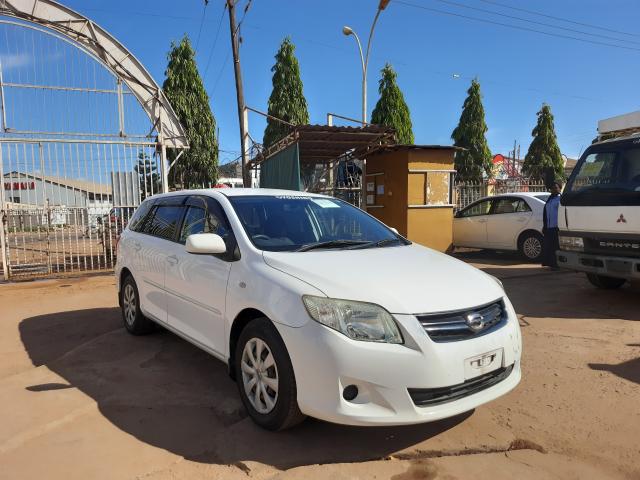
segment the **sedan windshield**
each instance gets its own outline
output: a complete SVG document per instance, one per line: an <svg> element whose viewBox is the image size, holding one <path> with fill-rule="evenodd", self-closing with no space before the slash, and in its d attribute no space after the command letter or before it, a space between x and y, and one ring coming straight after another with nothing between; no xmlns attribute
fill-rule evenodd
<svg viewBox="0 0 640 480"><path fill-rule="evenodd" d="M374 248L410 244L383 224L352 205L339 200L319 197L289 196L230 196L229 200L233 206L248 236L257 248L269 251L307 251L321 249L339 249Z"/></svg>

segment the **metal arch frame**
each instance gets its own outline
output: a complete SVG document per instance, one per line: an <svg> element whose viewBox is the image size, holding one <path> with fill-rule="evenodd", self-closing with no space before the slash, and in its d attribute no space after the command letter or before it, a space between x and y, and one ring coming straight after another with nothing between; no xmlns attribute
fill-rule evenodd
<svg viewBox="0 0 640 480"><path fill-rule="evenodd" d="M118 78L122 79L137 99L158 132L158 143L161 150L162 160L161 166L165 168L166 148L184 149L189 147L185 131L177 116L160 87L138 59L103 28L84 16L52 0L0 0L0 15L13 17L46 27L68 38L90 53Z"/></svg>

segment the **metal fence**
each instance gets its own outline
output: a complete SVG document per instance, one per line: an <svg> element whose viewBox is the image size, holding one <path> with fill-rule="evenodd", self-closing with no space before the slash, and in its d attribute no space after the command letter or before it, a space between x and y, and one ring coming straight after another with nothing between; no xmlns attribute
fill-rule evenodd
<svg viewBox="0 0 640 480"><path fill-rule="evenodd" d="M0 17L0 185L0 236L2 251L0 261L3 277L15 279L88 271L111 270L115 261L117 237L142 199L160 191L162 180L157 128L123 80L79 45L47 29Z"/></svg>
<svg viewBox="0 0 640 480"><path fill-rule="evenodd" d="M511 193L522 192L545 192L549 190L542 182L533 182L521 179L512 179L510 180L495 180L473 183L459 183L455 185L454 192L456 211L461 209L476 201L488 196Z"/></svg>

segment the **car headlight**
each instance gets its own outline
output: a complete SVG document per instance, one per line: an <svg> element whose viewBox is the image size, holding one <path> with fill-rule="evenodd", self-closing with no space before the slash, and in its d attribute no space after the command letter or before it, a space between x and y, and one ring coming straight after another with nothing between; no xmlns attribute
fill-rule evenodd
<svg viewBox="0 0 640 480"><path fill-rule="evenodd" d="M403 338L397 326L390 313L378 305L369 303L304 295L303 302L311 318L328 327L337 330L353 340L399 344L403 343Z"/></svg>
<svg viewBox="0 0 640 480"><path fill-rule="evenodd" d="M560 236L559 241L560 249L568 251L584 251L584 241L582 237Z"/></svg>

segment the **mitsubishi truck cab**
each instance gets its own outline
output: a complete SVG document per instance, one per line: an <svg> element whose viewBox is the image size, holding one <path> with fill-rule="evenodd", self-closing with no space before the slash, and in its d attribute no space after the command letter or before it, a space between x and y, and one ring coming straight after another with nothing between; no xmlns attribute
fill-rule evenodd
<svg viewBox="0 0 640 480"><path fill-rule="evenodd" d="M562 268L585 272L590 282L597 287L607 289L620 288L626 281L640 278L640 111L599 122L599 140L586 149L573 170L562 195L558 218L560 233L559 241L560 249L557 253L558 265Z"/></svg>

